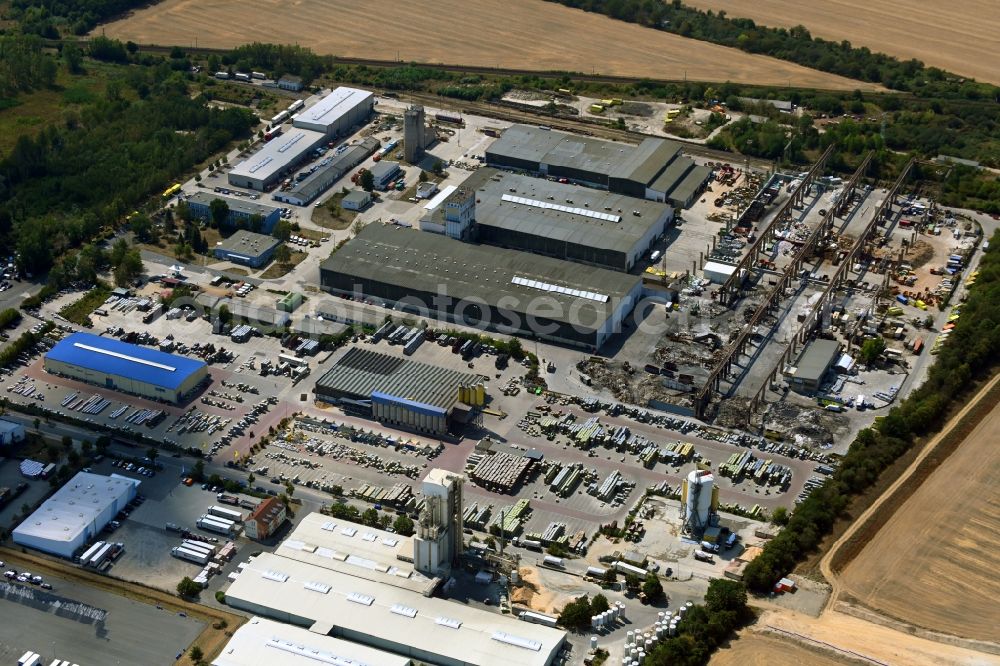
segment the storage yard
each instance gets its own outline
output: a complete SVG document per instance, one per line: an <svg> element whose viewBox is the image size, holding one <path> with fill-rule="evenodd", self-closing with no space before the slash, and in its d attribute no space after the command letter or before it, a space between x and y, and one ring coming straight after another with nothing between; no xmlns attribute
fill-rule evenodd
<svg viewBox="0 0 1000 666"><path fill-rule="evenodd" d="M691 0L684 3L704 10L725 11L731 18L748 17L765 26L791 28L797 25L806 25L811 35L835 41L848 40L856 47L863 46L904 59L915 58L931 66L986 82L1000 83L1000 72L994 64L1000 57L1000 17L992 0L959 0L949 3L946 11L941 11L939 6L902 0L876 0L869 2L846 0L818 3L802 3L785 0L762 0L752 3L735 0Z"/></svg>
<svg viewBox="0 0 1000 666"><path fill-rule="evenodd" d="M996 576L995 555L1000 521L995 484L1000 465L996 442L1000 434L1000 407L994 407L950 457L923 482L846 568L841 575L844 591L860 604L917 627L969 639L1000 643L1000 633L993 612L1000 589Z"/></svg>
<svg viewBox="0 0 1000 666"><path fill-rule="evenodd" d="M345 2L305 2L289 13L284 5L270 0L237 3L232 0L209 4L183 0L168 0L101 27L106 36L146 44L192 44L228 48L251 42L300 44L322 54L401 62L455 63L515 69L575 71L680 80L735 81L783 86L790 84L828 89L873 89L871 85L764 57L652 30L546 2L522 0L503 11L504 21L497 21L498 7L482 0L438 3L430 12L402 12L398 4L385 0L361 6ZM462 17L462 31L441 30L442 17ZM574 43L573 51L551 48L554 43ZM332 32L325 27L334 24L352 28ZM235 27L229 20L234 14L245 18ZM280 15L280 21L265 20Z"/></svg>

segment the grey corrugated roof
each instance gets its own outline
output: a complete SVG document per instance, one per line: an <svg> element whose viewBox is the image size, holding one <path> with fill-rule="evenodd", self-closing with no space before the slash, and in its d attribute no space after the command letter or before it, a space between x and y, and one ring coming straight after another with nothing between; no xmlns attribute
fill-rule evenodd
<svg viewBox="0 0 1000 666"><path fill-rule="evenodd" d="M677 156L680 151L680 147L677 143L653 138L645 138L628 159L624 161L611 173L611 177L626 179L649 184L663 168L668 163Z"/></svg>
<svg viewBox="0 0 1000 666"><path fill-rule="evenodd" d="M371 172L376 181L392 173L400 167L400 163L395 161L387 161L383 160L372 165Z"/></svg>
<svg viewBox="0 0 1000 666"><path fill-rule="evenodd" d="M695 193L702 185L709 176L711 172L711 168L704 166L696 166L688 171L682 180L668 193L668 197L677 201L685 201Z"/></svg>
<svg viewBox="0 0 1000 666"><path fill-rule="evenodd" d="M574 185L555 183L545 179L510 173L490 168L482 168L473 173L453 196L475 191L477 200L475 216L477 224L542 236L592 247L629 253L660 219L670 213L669 205ZM581 215L501 200L504 195L508 195L619 216L621 221L614 222ZM439 206L434 215L436 221L444 223L444 206ZM638 209L640 216L633 214Z"/></svg>
<svg viewBox="0 0 1000 666"><path fill-rule="evenodd" d="M833 362L839 353L840 345L837 341L820 339L810 343L799 359L796 367L795 378L807 381L818 382Z"/></svg>
<svg viewBox="0 0 1000 666"><path fill-rule="evenodd" d="M458 401L458 390L460 386L469 386L485 381L481 375L466 373L354 347L336 362L317 382L315 387L352 395L360 399L367 399L375 392L383 392L401 398L438 407L448 410Z"/></svg>
<svg viewBox="0 0 1000 666"><path fill-rule="evenodd" d="M546 314L547 318L584 327L599 327L610 317L618 302L641 283L641 277L628 274L514 250L467 243L435 234L396 226L372 223L322 264L321 268L369 280L395 285L401 288L437 294L444 288L448 296L462 299L477 298L495 306L503 296L513 297L516 304L507 304L507 308L526 307L540 297L547 297L561 306L561 312ZM607 295L610 300L603 302L511 283L515 276L568 288Z"/></svg>
<svg viewBox="0 0 1000 666"><path fill-rule="evenodd" d="M689 170L693 167L694 163L687 159L684 159L679 156L670 163L660 176L649 186L652 190L669 194L685 176Z"/></svg>
<svg viewBox="0 0 1000 666"><path fill-rule="evenodd" d="M515 125L505 131L487 150L487 154L501 155L517 159L592 172L601 176L631 180L648 184L670 159L687 159L677 155L681 148L677 143L660 138L645 138L639 146L612 142L522 125Z"/></svg>
<svg viewBox="0 0 1000 666"><path fill-rule="evenodd" d="M187 199L188 202L195 202L209 207L214 199L219 199L225 202L231 211L243 212L249 215L259 214L265 218L276 211L276 207L263 204L253 200L226 197L214 192L208 192L200 191L190 195Z"/></svg>

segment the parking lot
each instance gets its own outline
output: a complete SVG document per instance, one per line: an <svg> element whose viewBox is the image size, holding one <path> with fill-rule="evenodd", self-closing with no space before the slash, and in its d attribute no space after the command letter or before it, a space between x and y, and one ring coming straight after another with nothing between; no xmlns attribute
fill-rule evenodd
<svg viewBox="0 0 1000 666"><path fill-rule="evenodd" d="M204 627L202 622L73 582L48 577L53 587L51 591L24 584L0 581L0 615L5 619L0 624L0 662L12 664L28 650L42 654L44 664L58 657L82 664L122 664L165 665L174 663L176 657L197 637Z"/></svg>

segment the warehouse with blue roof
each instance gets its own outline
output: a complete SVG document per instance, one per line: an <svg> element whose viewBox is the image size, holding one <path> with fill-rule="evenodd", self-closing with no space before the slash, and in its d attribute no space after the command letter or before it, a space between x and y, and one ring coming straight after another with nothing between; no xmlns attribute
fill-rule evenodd
<svg viewBox="0 0 1000 666"><path fill-rule="evenodd" d="M44 367L47 372L145 398L177 404L196 391L208 377L207 365L202 361L122 342L118 340L81 332L70 335L59 342L44 356Z"/></svg>

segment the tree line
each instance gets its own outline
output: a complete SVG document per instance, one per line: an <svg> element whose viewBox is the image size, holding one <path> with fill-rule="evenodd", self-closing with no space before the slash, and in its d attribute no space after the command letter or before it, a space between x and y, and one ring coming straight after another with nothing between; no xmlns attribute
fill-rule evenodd
<svg viewBox="0 0 1000 666"><path fill-rule="evenodd" d="M236 139L247 138L257 119L249 110L209 108L202 97L192 98L185 76L166 67L124 69L121 77L108 80L104 96L75 110L63 126L49 126L34 136L22 135L0 165L0 245L18 249L22 268L38 274L49 269L60 256L98 236L102 229L113 229L124 215L167 187L171 181Z"/></svg>
<svg viewBox="0 0 1000 666"><path fill-rule="evenodd" d="M744 574L744 582L753 592L766 593L800 561L814 551L844 513L851 501L874 484L882 472L913 446L916 441L939 430L952 409L966 401L978 383L994 374L1000 359L1000 253L995 248L1000 239L998 233L992 240L992 248L985 253L979 267L979 275L965 302L961 304L961 315L947 342L943 345L924 382L897 406L876 421L875 425L860 432L841 461L834 475L796 508L784 530L766 544L761 555L748 564Z"/></svg>
<svg viewBox="0 0 1000 666"><path fill-rule="evenodd" d="M745 52L770 56L802 65L810 68L925 96L977 99L996 99L997 87L981 84L924 64L917 59L902 60L862 47L855 47L848 41L832 41L814 37L801 25L789 29L760 26L747 18L729 18L725 12L702 11L685 5L679 0L669 2L649 2L645 0L549 0L568 6L692 38L739 49Z"/></svg>

